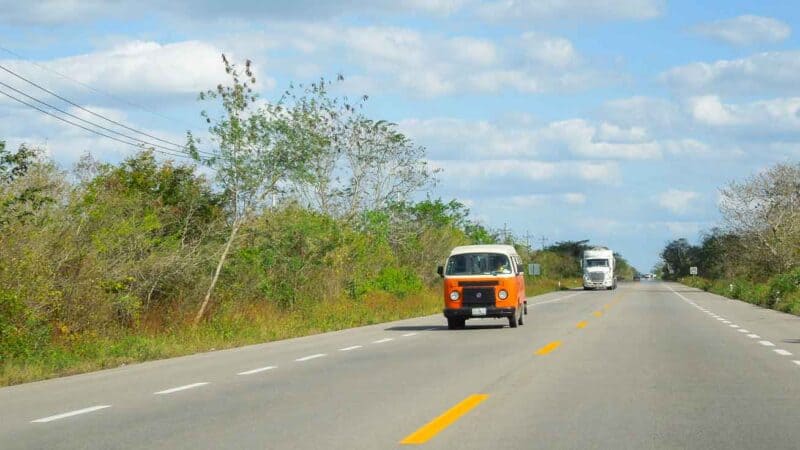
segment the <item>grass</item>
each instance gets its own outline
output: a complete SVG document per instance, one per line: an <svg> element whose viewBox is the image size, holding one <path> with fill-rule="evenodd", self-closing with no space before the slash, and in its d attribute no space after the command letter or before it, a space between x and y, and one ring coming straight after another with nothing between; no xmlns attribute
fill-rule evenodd
<svg viewBox="0 0 800 450"><path fill-rule="evenodd" d="M439 313L443 307L440 289L434 288L401 298L380 292L371 294L359 301L344 299L301 304L290 310L282 309L271 304L239 304L232 302L221 306L215 313L213 319L196 327L191 326L188 321L173 324L166 328L109 331L107 335L87 334L73 334L58 337L51 345L23 359L5 359L0 362L0 386L16 384L122 366L128 364L285 339ZM559 289L558 280L540 279L526 281L527 296L537 295ZM562 280L561 289L580 286L580 279Z"/></svg>
<svg viewBox="0 0 800 450"><path fill-rule="evenodd" d="M786 289L782 292L775 289L775 283L774 279L767 282L759 283L741 279L724 280L720 279L714 280L698 277L685 277L678 280L682 284L729 298L740 300L757 305L800 316L800 289Z"/></svg>

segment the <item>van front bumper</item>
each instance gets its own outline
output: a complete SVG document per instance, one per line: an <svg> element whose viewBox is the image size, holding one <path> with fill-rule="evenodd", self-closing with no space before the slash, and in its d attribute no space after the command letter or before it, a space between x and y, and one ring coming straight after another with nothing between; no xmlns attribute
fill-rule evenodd
<svg viewBox="0 0 800 450"><path fill-rule="evenodd" d="M443 313L446 318L478 318L489 317L494 318L509 317L513 317L515 313L515 308L501 308L490 306L484 307L472 307L450 308L443 309ZM487 314L481 314L477 315L473 314L473 309L477 308L485 308Z"/></svg>

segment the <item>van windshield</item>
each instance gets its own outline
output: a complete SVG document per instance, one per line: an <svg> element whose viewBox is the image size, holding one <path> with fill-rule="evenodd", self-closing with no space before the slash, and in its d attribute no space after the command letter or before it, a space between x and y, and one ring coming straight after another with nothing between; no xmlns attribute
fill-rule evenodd
<svg viewBox="0 0 800 450"><path fill-rule="evenodd" d="M606 259L590 259L586 260L586 267L608 267L608 260Z"/></svg>
<svg viewBox="0 0 800 450"><path fill-rule="evenodd" d="M454 255L448 259L445 275L485 275L506 274L511 273L511 266L507 255L492 253L470 253L466 254Z"/></svg>

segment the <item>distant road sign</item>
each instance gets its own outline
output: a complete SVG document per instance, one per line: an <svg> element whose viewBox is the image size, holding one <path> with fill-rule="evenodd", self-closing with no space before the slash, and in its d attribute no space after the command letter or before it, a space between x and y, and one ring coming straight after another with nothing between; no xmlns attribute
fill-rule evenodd
<svg viewBox="0 0 800 450"><path fill-rule="evenodd" d="M535 276L541 275L541 271L540 264L535 263L532 263L528 264L528 273L532 275L537 275Z"/></svg>
<svg viewBox="0 0 800 450"><path fill-rule="evenodd" d="M696 276L698 273L698 268L695 266L691 266L690 269L690 275Z"/></svg>

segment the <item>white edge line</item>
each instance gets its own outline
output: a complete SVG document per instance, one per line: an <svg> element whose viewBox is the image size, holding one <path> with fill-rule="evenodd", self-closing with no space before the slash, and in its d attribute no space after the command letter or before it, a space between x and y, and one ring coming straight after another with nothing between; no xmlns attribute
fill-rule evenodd
<svg viewBox="0 0 800 450"><path fill-rule="evenodd" d="M343 348L340 348L339 351L349 351L353 350L364 347L360 345L354 345L352 346L347 347Z"/></svg>
<svg viewBox="0 0 800 450"><path fill-rule="evenodd" d="M209 384L209 382L200 382L177 387L155 392L154 395L161 395L170 394L176 392L190 389L195 388Z"/></svg>
<svg viewBox="0 0 800 450"><path fill-rule="evenodd" d="M299 358L294 361L298 362L302 362L317 358L323 357L327 355L325 354L319 353L321 354L316 354L303 357Z"/></svg>
<svg viewBox="0 0 800 450"><path fill-rule="evenodd" d="M245 371L236 374L239 375L249 375L266 371L271 370L276 368L276 366L265 366L267 367L263 367Z"/></svg>
<svg viewBox="0 0 800 450"><path fill-rule="evenodd" d="M31 423L45 423L61 419L78 415L88 413L107 408L111 408L111 405L96 405L98 406L89 407L64 413L42 418L33 420L32 419Z"/></svg>
<svg viewBox="0 0 800 450"><path fill-rule="evenodd" d="M786 350L782 349L774 349L773 351L778 354L785 356L792 356L792 353Z"/></svg>

